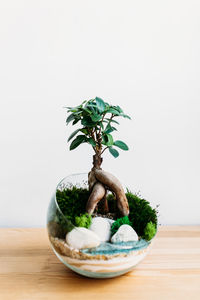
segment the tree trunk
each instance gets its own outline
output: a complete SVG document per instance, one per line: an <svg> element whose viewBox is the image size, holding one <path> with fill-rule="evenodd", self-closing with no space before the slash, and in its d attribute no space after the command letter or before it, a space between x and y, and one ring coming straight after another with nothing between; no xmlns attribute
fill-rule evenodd
<svg viewBox="0 0 200 300"><path fill-rule="evenodd" d="M108 190L115 194L118 208L122 215L125 216L129 214L129 207L127 199L122 186L118 179L113 175L109 173L102 170L101 165L103 160L100 154L95 154L93 157L93 167L88 174L88 182L91 193L86 206L86 211L91 215L100 201L102 202L103 209L105 214L109 212L108 204L106 196Z"/></svg>
<svg viewBox="0 0 200 300"><path fill-rule="evenodd" d="M102 163L103 160L100 154L98 155L99 154L95 154L93 157L93 164L94 168L98 169L102 169L100 167Z"/></svg>

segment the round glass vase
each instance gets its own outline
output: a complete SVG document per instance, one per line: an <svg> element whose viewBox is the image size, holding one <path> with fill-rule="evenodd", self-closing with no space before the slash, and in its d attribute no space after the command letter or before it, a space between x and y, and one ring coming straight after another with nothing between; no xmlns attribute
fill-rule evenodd
<svg viewBox="0 0 200 300"><path fill-rule="evenodd" d="M62 191L67 188L71 188L74 186L88 189L87 176L86 172L81 174L73 174L64 178L57 186L53 194L48 208L47 219L47 227L49 239L53 250L56 255L62 263L75 272L87 277L96 278L109 278L118 276L126 273L132 270L147 254L151 245L151 241L140 240L134 243L129 243L117 245L110 243L104 243L95 249L74 249L67 244L65 238L67 233L76 228L74 224L64 216L57 203L56 194L57 190Z"/></svg>

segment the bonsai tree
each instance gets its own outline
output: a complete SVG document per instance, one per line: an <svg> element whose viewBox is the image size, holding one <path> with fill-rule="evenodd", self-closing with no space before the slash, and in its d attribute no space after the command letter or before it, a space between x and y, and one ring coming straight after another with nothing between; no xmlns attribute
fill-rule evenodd
<svg viewBox="0 0 200 300"><path fill-rule="evenodd" d="M84 143L88 143L94 150L93 161L93 166L91 170L88 174L88 182L90 194L86 207L86 212L91 215L94 211L100 201L103 205L104 211L107 214L109 210L106 196L108 191L112 192L116 199L118 208L122 216L127 216L129 213L129 206L123 187L117 178L112 174L102 170L101 166L103 160L102 155L107 149L113 157L119 157L119 153L116 148L116 147L126 151L128 150L128 146L122 141L113 139L112 132L117 131L115 126L119 124L117 120L120 117L131 119L128 115L124 114L123 110L118 106L111 105L105 102L101 98L97 97L89 101L85 101L80 105L76 107L67 107L69 115L66 120L67 125L72 122L72 125L80 125L80 127L73 132L68 138L68 142L71 141L70 150L73 150Z"/></svg>

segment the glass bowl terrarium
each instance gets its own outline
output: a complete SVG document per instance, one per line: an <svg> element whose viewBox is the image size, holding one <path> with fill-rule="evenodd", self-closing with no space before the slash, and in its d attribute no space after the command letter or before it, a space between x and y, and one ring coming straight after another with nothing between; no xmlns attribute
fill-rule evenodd
<svg viewBox="0 0 200 300"><path fill-rule="evenodd" d="M104 216L103 207L99 208L97 212L92 215L92 219L85 214L85 207L88 199L89 193L87 182L87 174L74 174L63 179L58 185L53 195L49 206L47 218L47 225L50 242L55 253L60 260L68 267L74 271L87 277L100 278L106 278L118 276L129 271L145 257L150 248L152 238L155 234L155 228L152 224L157 224L156 210L152 209L148 202L140 197L129 192L126 193L130 208L130 214L128 218L124 217L118 218L116 213L116 203L112 194L108 194L107 199L110 212ZM94 245L90 248L78 249L69 245L66 240L66 235L74 229L83 228L78 225L86 226L96 231L100 238L93 241ZM138 238L133 236L134 240L131 241L111 243L112 237L123 224L131 224L138 232ZM92 220L96 221L97 225L92 227ZM84 239L84 234L80 233L80 239ZM82 216L82 220L79 218L76 216ZM145 219L141 216L145 214ZM118 222L114 221L115 218Z"/></svg>
<svg viewBox="0 0 200 300"><path fill-rule="evenodd" d="M112 174L102 170L102 155L107 148L115 158L120 154L115 148L115 146L124 150L128 150L128 146L122 141L114 141L113 136L110 134L117 129L112 126L113 122L118 123L114 118L122 116L128 118L119 106L112 106L105 102L97 96L95 99L83 102L80 106L73 108L67 108L71 113L67 119L67 124L71 122L74 125L80 121L82 126L71 134L68 140L75 138L71 143L70 150L74 149L83 143L89 143L93 148L95 153L93 157L93 166L91 170L88 174L74 174L63 179L58 185L53 195L49 206L47 218L47 225L50 242L55 253L60 260L67 266L74 271L87 277L100 278L106 278L118 276L129 271L145 257L150 247L152 238L154 237L157 231L157 211L150 206L149 202L134 194L129 190L124 188L118 179Z"/></svg>

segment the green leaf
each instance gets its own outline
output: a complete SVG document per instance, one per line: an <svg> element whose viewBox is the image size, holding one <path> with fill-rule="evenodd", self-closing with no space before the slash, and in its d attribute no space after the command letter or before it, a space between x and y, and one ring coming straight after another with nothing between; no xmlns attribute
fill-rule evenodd
<svg viewBox="0 0 200 300"><path fill-rule="evenodd" d="M75 112L74 111L74 115L77 117L80 117L82 113L82 112L83 111L79 110Z"/></svg>
<svg viewBox="0 0 200 300"><path fill-rule="evenodd" d="M94 147L96 146L96 143L93 138L91 138L91 137L86 140Z"/></svg>
<svg viewBox="0 0 200 300"><path fill-rule="evenodd" d="M116 127L112 127L109 123L106 127L105 131L103 132L106 134L108 134L118 129L114 128Z"/></svg>
<svg viewBox="0 0 200 300"><path fill-rule="evenodd" d="M111 114L115 115L119 116L120 114L120 112L116 109L112 107L110 108L105 112L109 113L113 113Z"/></svg>
<svg viewBox="0 0 200 300"><path fill-rule="evenodd" d="M74 107L65 107L69 109L68 112L78 112L78 110L83 106L81 105Z"/></svg>
<svg viewBox="0 0 200 300"><path fill-rule="evenodd" d="M122 117L127 118L131 120L131 117L125 114L120 114L120 116L124 116Z"/></svg>
<svg viewBox="0 0 200 300"><path fill-rule="evenodd" d="M107 146L112 146L113 144L113 138L111 134L105 134L102 136L103 140L102 144L105 144Z"/></svg>
<svg viewBox="0 0 200 300"><path fill-rule="evenodd" d="M92 114L92 111L87 108L83 107L85 108L81 108L82 111L89 114L89 115Z"/></svg>
<svg viewBox="0 0 200 300"><path fill-rule="evenodd" d="M70 136L69 135L68 142L78 133L80 129L75 130Z"/></svg>
<svg viewBox="0 0 200 300"><path fill-rule="evenodd" d="M75 119L72 124L73 125L74 125L80 121L82 119L78 118L75 118Z"/></svg>
<svg viewBox="0 0 200 300"><path fill-rule="evenodd" d="M123 142L119 140L116 141L112 144L120 148L121 149L126 151L129 150L128 146Z"/></svg>
<svg viewBox="0 0 200 300"><path fill-rule="evenodd" d="M117 121L112 119L113 120L106 118L103 120L107 123L112 122L116 124L121 124Z"/></svg>
<svg viewBox="0 0 200 300"><path fill-rule="evenodd" d="M123 110L118 106L114 106L115 110L116 109L121 113L123 113Z"/></svg>
<svg viewBox="0 0 200 300"><path fill-rule="evenodd" d="M88 101L85 106L85 108L86 108L92 112L93 113L97 113L97 104L92 102L95 100L90 100L92 101Z"/></svg>
<svg viewBox="0 0 200 300"><path fill-rule="evenodd" d="M86 135L89 133L87 129L86 128L82 128L80 131Z"/></svg>
<svg viewBox="0 0 200 300"><path fill-rule="evenodd" d="M69 109L67 112L71 112L74 113L78 112L78 110L74 108Z"/></svg>
<svg viewBox="0 0 200 300"><path fill-rule="evenodd" d="M82 103L82 105L88 102L86 101L88 100L84 100Z"/></svg>
<svg viewBox="0 0 200 300"><path fill-rule="evenodd" d="M104 126L102 122L100 122L99 125L100 126L102 130L104 130Z"/></svg>
<svg viewBox="0 0 200 300"><path fill-rule="evenodd" d="M109 103L105 102L104 102L106 107L105 110L106 110L110 107Z"/></svg>
<svg viewBox="0 0 200 300"><path fill-rule="evenodd" d="M119 155L119 152L115 149L111 147L109 147L109 151L116 159Z"/></svg>
<svg viewBox="0 0 200 300"><path fill-rule="evenodd" d="M85 106L85 108L90 108L88 109L93 110L98 106L94 103L88 102Z"/></svg>
<svg viewBox="0 0 200 300"><path fill-rule="evenodd" d="M78 135L72 142L70 145L70 150L72 150L76 148L82 143L86 142L86 138L85 135Z"/></svg>
<svg viewBox="0 0 200 300"><path fill-rule="evenodd" d="M102 116L97 114L93 114L92 113L91 118L93 122L97 122L101 120Z"/></svg>
<svg viewBox="0 0 200 300"><path fill-rule="evenodd" d="M95 98L97 106L97 107L101 115L102 111L103 113L106 107L105 103L101 98L97 97Z"/></svg>
<svg viewBox="0 0 200 300"><path fill-rule="evenodd" d="M97 124L93 122L90 117L87 116L85 117L81 120L81 123L83 126L92 127L96 125Z"/></svg>
<svg viewBox="0 0 200 300"><path fill-rule="evenodd" d="M117 121L112 119L111 122L112 122L119 125L120 123Z"/></svg>
<svg viewBox="0 0 200 300"><path fill-rule="evenodd" d="M75 117L73 113L69 115L66 120L67 126L73 119L74 121Z"/></svg>

